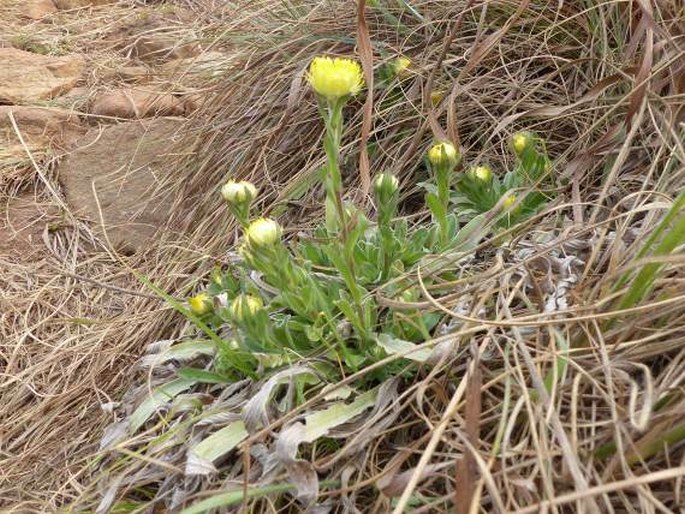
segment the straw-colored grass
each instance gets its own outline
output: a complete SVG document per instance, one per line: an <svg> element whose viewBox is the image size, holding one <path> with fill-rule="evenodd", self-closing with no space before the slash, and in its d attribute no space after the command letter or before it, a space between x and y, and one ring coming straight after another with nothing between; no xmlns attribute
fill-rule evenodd
<svg viewBox="0 0 685 514"><path fill-rule="evenodd" d="M268 403L269 424L255 430L208 475L186 476L189 446L234 421L263 384L194 387L183 397L195 407L158 410L141 428L98 454L96 446L108 421L125 420L155 386L171 381L181 361L132 372L130 365L149 344L163 338L190 339L197 333L158 301L78 281L75 274L140 292L124 269L113 274L101 259L80 260L85 232L76 232L59 247L72 275L60 275L53 264L3 274L2 280L13 287L2 301L13 309L2 320L6 338L2 392L3 474L10 485L1 500L28 510L71 504L74 510L117 507L129 511L190 505L209 497L238 511L299 512L304 507L291 495L318 480L317 502L340 512L504 512L677 512L682 503L685 310L682 234L675 233L682 210L664 232L679 242L662 252L651 238L685 184L683 8L676 2L416 2L366 2L375 65L400 53L413 59L412 74L390 93L376 92L368 147L372 171L391 170L403 178L405 214L416 214L416 182L424 177L423 150L441 131L460 142L470 163L486 162L501 170L508 161L507 140L518 129L534 130L546 138L558 178L558 198L539 216L512 230L512 240L485 238L470 259L459 263L460 280L424 292L423 308L444 312L446 330L435 337L450 350L408 379L388 381L373 410L340 428L341 438L301 446L296 467L286 460L278 443L297 419L326 405L321 393L293 412ZM279 2L264 0L217 11L207 2L185 2L201 15L215 48L231 48L232 70L212 83L212 99L188 127L187 142L194 155L184 166L171 223L183 229L183 241L159 241L159 249L125 262L171 294L181 296L217 262L225 262L237 234L216 191L227 177L249 178L261 187L261 209L280 217L291 230L306 230L320 216L320 191L313 178L323 162L321 123L302 74L312 57L321 53L354 54L358 22L352 2ZM350 198L367 203L357 166L363 103L351 102L343 168ZM107 295L122 311L111 316L110 306L88 295ZM113 414L99 414L99 405L123 400ZM631 285L640 278L651 282L637 297ZM429 94L444 90L444 100L433 110ZM65 323L64 319L98 318L97 324ZM657 264L657 273L640 274L646 264Z"/></svg>

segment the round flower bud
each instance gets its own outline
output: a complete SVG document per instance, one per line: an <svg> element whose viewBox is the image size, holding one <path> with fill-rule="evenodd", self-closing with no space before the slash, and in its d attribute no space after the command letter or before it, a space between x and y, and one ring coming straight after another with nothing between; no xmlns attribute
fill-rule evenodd
<svg viewBox="0 0 685 514"><path fill-rule="evenodd" d="M511 208L514 203L515 203L517 199L516 195L512 194L509 194L504 200L502 205L504 210Z"/></svg>
<svg viewBox="0 0 685 514"><path fill-rule="evenodd" d="M221 188L221 194L227 202L238 205L251 202L257 197L257 190L252 183L245 181L237 182L233 181L229 181Z"/></svg>
<svg viewBox="0 0 685 514"><path fill-rule="evenodd" d="M212 311L213 309L212 301L209 295L205 292L202 292L188 299L188 303L193 314L200 316L208 313Z"/></svg>
<svg viewBox="0 0 685 514"><path fill-rule="evenodd" d="M242 323L254 317L263 307L263 303L261 298L247 294L239 294L232 302L229 308L229 312L235 321Z"/></svg>
<svg viewBox="0 0 685 514"><path fill-rule="evenodd" d="M397 177L389 173L382 173L375 178L374 185L374 190L378 198L389 198L399 189L399 181Z"/></svg>
<svg viewBox="0 0 685 514"><path fill-rule="evenodd" d="M307 77L310 84L316 93L330 101L334 101L338 99L357 94L362 88L364 84L362 69L358 62L350 59L322 57L316 57L311 63Z"/></svg>
<svg viewBox="0 0 685 514"><path fill-rule="evenodd" d="M532 142L532 137L530 133L526 132L520 132L515 134L512 138L512 145L517 155L521 156L525 150Z"/></svg>
<svg viewBox="0 0 685 514"><path fill-rule="evenodd" d="M251 223L246 229L245 238L249 247L255 249L272 246L279 241L282 233L281 228L276 221L268 218L259 218Z"/></svg>
<svg viewBox="0 0 685 514"><path fill-rule="evenodd" d="M488 182L492 179L492 175L493 175L492 171L489 167L485 166L479 166L471 169L471 175L475 178L479 180L484 182Z"/></svg>
<svg viewBox="0 0 685 514"><path fill-rule="evenodd" d="M452 166L456 164L458 159L458 153L454 145L448 142L442 142L432 146L428 152L428 159L432 166L437 166L450 165Z"/></svg>
<svg viewBox="0 0 685 514"><path fill-rule="evenodd" d="M442 100L444 96L444 91L440 90L436 90L431 92L431 102L433 106L433 107L437 107L440 103Z"/></svg>
<svg viewBox="0 0 685 514"><path fill-rule="evenodd" d="M397 76L403 75L408 69L411 64L411 60L406 57L402 56L395 59L392 64L394 71Z"/></svg>

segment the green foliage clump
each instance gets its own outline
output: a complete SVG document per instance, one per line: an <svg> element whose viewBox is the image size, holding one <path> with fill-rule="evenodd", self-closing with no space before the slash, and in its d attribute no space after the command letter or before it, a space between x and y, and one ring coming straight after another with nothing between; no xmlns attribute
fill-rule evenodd
<svg viewBox="0 0 685 514"><path fill-rule="evenodd" d="M431 340L442 314L417 307L421 293L408 277L424 259L447 252L465 252L486 235L485 217L491 215L496 227L509 227L536 212L550 198L536 188L547 179L551 167L542 140L530 133L515 134L511 144L516 157L516 167L500 178L484 165L460 174L461 152L449 141L435 141L425 154L431 179L422 184L432 223L412 223L398 216L400 181L392 174L379 172L373 183L376 219L344 200L339 160L344 121L343 108L363 83L361 67L353 60L316 58L307 77L317 95L319 110L327 131L323 146L328 160L321 177L325 190L325 221L308 236L285 243L281 226L273 219L253 216L251 210L258 193L253 184L231 181L222 188L223 195L245 234L238 250L243 262L228 270L216 270L207 290L188 300L192 311L210 328L230 326L232 338L219 348L214 371L223 377L260 376L266 369L282 367L308 357L326 378L336 380L385 358L392 351L399 346ZM369 378L376 381L401 372L408 364L399 360ZM440 269L426 284L451 277L448 269Z"/></svg>

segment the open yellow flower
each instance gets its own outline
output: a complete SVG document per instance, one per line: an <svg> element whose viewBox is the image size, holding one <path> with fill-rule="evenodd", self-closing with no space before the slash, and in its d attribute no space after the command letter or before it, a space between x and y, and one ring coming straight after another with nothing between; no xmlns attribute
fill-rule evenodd
<svg viewBox="0 0 685 514"><path fill-rule="evenodd" d="M188 299L189 304L192 312L196 315L200 316L209 312L212 310L212 300L206 292L202 292Z"/></svg>
<svg viewBox="0 0 685 514"><path fill-rule="evenodd" d="M458 153L454 145L448 142L442 142L432 146L428 152L428 159L432 166L441 166L448 164L452 166L456 164L458 159Z"/></svg>
<svg viewBox="0 0 685 514"><path fill-rule="evenodd" d="M361 65L352 59L321 57L316 57L311 63L307 77L313 89L320 95L330 101L334 101L338 99L357 94L364 86L364 82Z"/></svg>

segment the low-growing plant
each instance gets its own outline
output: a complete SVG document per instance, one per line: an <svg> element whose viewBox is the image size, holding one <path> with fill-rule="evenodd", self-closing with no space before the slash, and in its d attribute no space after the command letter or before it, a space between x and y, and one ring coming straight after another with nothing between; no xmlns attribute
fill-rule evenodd
<svg viewBox="0 0 685 514"><path fill-rule="evenodd" d="M430 339L441 319L440 313L414 307L421 295L409 278L422 260L441 253L468 250L465 241L473 241L473 221L487 213L497 213L495 227L509 227L538 210L549 199L538 187L548 178L551 165L542 140L529 132L518 133L511 139L517 166L500 178L487 166L474 167L463 173L456 171L462 160L461 151L449 141L436 141L427 149L425 162L430 172L430 180L422 183L431 223L411 223L398 215L400 183L397 177L387 172L378 173L373 183L375 216L345 201L339 162L346 104L364 87L362 69L355 60L317 56L313 61L306 76L316 95L319 111L325 126L324 150L327 158L321 177L325 190L325 221L308 235L287 240L277 220L253 215L253 204L259 192L251 183L229 181L221 190L231 213L244 230L238 253L243 260L230 269L215 271L209 288L189 300L191 311L211 327L229 326L232 338L218 349L214 372L233 379L245 374L246 362L252 367L254 377L267 369L285 366L303 358L316 358L318 370L332 382L378 361L393 351L387 341L422 342ZM387 82L407 68L409 61L399 57L385 72ZM399 373L404 364L394 363L371 377L375 381ZM450 277L448 266L431 275L435 281ZM377 291L390 298L392 306L378 304ZM487 227L477 225L477 241L486 235Z"/></svg>

